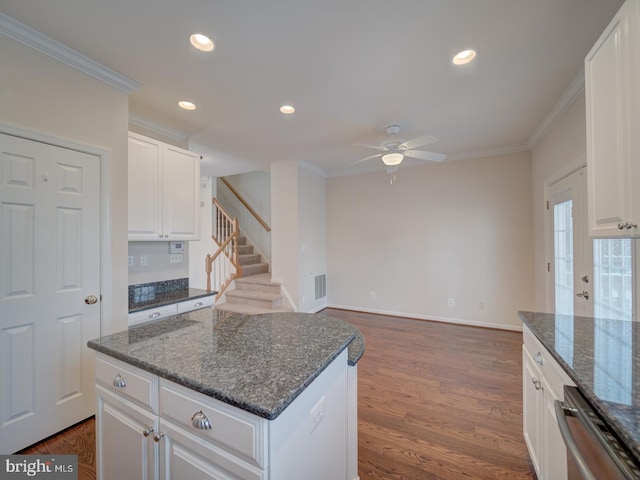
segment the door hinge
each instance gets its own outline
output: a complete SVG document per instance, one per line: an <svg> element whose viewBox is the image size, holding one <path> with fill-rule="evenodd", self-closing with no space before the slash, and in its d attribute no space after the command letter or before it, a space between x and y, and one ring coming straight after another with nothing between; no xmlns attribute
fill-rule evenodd
<svg viewBox="0 0 640 480"><path fill-rule="evenodd" d="M549 210L550 208L550 203L547 199L546 204L546 210Z"/></svg>
<svg viewBox="0 0 640 480"><path fill-rule="evenodd" d="M547 272L548 272L552 271L550 269L550 262L547 262Z"/></svg>

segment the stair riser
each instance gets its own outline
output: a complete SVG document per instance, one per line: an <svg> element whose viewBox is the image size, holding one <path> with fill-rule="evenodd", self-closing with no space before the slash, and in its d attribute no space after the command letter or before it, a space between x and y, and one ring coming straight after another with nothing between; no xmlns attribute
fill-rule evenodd
<svg viewBox="0 0 640 480"><path fill-rule="evenodd" d="M247 276L254 275L262 273L268 273L268 264L256 264L252 265L247 265L242 267L242 272L243 276Z"/></svg>
<svg viewBox="0 0 640 480"><path fill-rule="evenodd" d="M243 266L256 264L260 263L261 259L261 258L260 254L252 254L248 255L240 255L239 258L239 263Z"/></svg>

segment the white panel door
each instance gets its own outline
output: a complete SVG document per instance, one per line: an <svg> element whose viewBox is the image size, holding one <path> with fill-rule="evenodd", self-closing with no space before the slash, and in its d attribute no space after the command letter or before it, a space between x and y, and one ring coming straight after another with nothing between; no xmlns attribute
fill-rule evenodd
<svg viewBox="0 0 640 480"><path fill-rule="evenodd" d="M13 453L92 415L95 409L93 356L86 346L87 340L100 336L100 159L95 156L7 135L0 134L0 454Z"/></svg>

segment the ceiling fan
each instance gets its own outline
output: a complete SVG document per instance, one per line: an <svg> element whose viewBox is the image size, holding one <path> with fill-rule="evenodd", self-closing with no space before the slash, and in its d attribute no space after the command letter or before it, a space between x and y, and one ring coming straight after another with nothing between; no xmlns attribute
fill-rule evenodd
<svg viewBox="0 0 640 480"><path fill-rule="evenodd" d="M395 136L401 131L399 125L389 125L386 130L390 137L382 142L379 146L358 144L357 145L369 148L373 148L382 152L369 156L352 163L352 165L371 159L380 157L387 168L387 172L391 174L395 172L405 156L418 159L436 162L440 162L446 158L446 154L414 149L436 142L438 139L429 134L406 141Z"/></svg>

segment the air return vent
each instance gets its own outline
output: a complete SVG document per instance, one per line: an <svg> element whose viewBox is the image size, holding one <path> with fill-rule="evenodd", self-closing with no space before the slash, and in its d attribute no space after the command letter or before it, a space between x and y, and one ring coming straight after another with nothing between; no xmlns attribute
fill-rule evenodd
<svg viewBox="0 0 640 480"><path fill-rule="evenodd" d="M326 274L324 274L315 276L315 301L321 298L326 297Z"/></svg>

